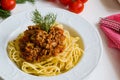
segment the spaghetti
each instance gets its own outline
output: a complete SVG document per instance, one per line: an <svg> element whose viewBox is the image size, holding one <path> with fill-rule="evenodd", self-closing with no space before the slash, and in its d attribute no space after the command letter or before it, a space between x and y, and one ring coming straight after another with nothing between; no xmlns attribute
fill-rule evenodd
<svg viewBox="0 0 120 80"><path fill-rule="evenodd" d="M19 43L19 37L20 39L23 35L24 34L20 34L15 40L11 41L9 41L7 48L8 54L11 60L16 63L16 64L20 69L26 73L38 76L51 76L60 74L65 72L69 70L75 66L79 61L83 54L83 51L79 46L77 42L81 39L78 37L72 37L68 31L66 30L64 30L64 34L66 38L65 39L63 45L64 43L65 48L63 52L56 56L49 57L48 59L35 63L32 63L28 62L22 58L21 58L20 54L21 54L18 43Z"/></svg>

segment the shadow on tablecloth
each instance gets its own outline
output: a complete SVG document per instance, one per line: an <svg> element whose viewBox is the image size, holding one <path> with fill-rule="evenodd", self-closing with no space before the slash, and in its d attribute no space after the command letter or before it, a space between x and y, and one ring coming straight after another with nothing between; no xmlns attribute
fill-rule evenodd
<svg viewBox="0 0 120 80"><path fill-rule="evenodd" d="M120 10L120 5L117 0L101 0L101 2L106 9L107 10L111 12L114 10Z"/></svg>
<svg viewBox="0 0 120 80"><path fill-rule="evenodd" d="M0 80L4 80L1 76L0 79Z"/></svg>
<svg viewBox="0 0 120 80"><path fill-rule="evenodd" d="M105 48L107 53L105 54L107 54L110 61L115 71L117 76L118 76L119 80L120 80L120 50L108 47L107 37L105 35L101 30L98 25L97 23L97 27L101 37L102 37L103 45L103 46L107 46L103 48Z"/></svg>

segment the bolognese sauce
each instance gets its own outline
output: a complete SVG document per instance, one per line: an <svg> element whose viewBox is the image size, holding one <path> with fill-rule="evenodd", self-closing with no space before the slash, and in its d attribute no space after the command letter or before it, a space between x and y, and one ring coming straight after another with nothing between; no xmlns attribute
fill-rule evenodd
<svg viewBox="0 0 120 80"><path fill-rule="evenodd" d="M33 26L28 26L28 29L25 31L24 32L23 38L22 36L19 40L19 45L21 53L20 56L24 59L29 62L39 62L52 56L56 56L64 50L65 46L64 47L63 43L65 39L65 37L63 33L64 33L64 30L55 26L50 28L49 32L47 32L41 29L37 25Z"/></svg>

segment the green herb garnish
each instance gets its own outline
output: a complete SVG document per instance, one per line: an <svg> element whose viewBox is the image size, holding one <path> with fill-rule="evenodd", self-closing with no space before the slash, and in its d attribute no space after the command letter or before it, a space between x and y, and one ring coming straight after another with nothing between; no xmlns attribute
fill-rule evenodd
<svg viewBox="0 0 120 80"><path fill-rule="evenodd" d="M11 12L9 11L5 11L7 10L0 9L0 17L4 19L10 16L11 14Z"/></svg>
<svg viewBox="0 0 120 80"><path fill-rule="evenodd" d="M21 3L25 3L27 1L25 0L16 0L16 3L21 4Z"/></svg>
<svg viewBox="0 0 120 80"><path fill-rule="evenodd" d="M38 11L39 10L35 10L33 13L33 17L32 20L35 24L40 26L40 28L46 31L47 32L48 32L51 26L55 23L56 19L56 15L52 13L50 13L43 17L41 15Z"/></svg>
<svg viewBox="0 0 120 80"><path fill-rule="evenodd" d="M16 0L16 3L21 4L26 2L26 1L30 2L34 4L35 0Z"/></svg>

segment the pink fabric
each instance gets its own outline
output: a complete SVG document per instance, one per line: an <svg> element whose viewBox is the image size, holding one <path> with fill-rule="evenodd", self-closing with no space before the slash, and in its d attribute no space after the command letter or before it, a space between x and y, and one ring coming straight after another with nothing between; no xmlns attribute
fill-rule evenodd
<svg viewBox="0 0 120 80"><path fill-rule="evenodd" d="M102 25L102 21L101 19L100 24L101 22L100 27L107 37L108 39L108 43L109 47L111 47L116 48L120 50L120 33L115 31L115 30L112 29L107 27L103 24ZM120 14L115 14L117 15L114 15L106 17L107 18L111 20L116 20L114 21L120 22ZM110 27L112 27L111 25ZM116 28L117 28L117 27L116 26Z"/></svg>

